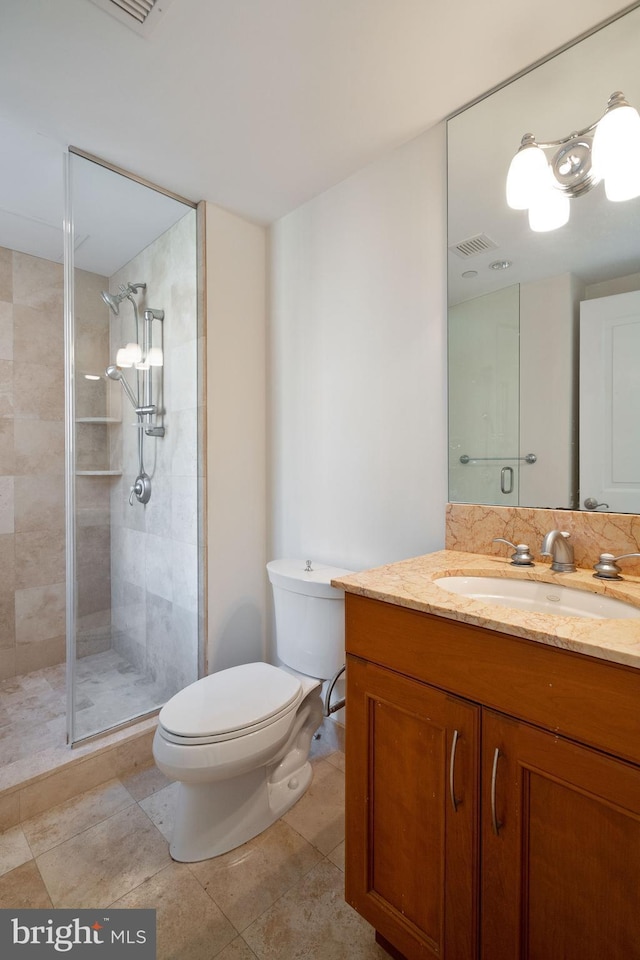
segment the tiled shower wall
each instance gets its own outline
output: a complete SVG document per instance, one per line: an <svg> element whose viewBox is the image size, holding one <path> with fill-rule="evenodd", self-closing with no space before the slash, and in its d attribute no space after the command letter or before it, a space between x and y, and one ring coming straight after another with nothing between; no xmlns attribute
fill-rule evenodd
<svg viewBox="0 0 640 960"><path fill-rule="evenodd" d="M65 661L64 362L63 351L63 269L60 264L0 247L0 680ZM94 529L79 538L79 550L85 551L85 570L90 557L92 572L100 565L100 538ZM95 490L79 490L79 498L87 503L86 519L105 523L105 516L97 517ZM101 281L88 274L78 277L78 312L82 317L84 285ZM81 339L88 344L93 336L97 315L92 313ZM85 321L77 320L81 330Z"/></svg>
<svg viewBox="0 0 640 960"><path fill-rule="evenodd" d="M63 277L62 265L2 248L0 254L0 581L0 677L5 678L63 661L65 656L64 448Z"/></svg>
<svg viewBox="0 0 640 960"><path fill-rule="evenodd" d="M198 677L198 489L201 471L198 459L198 347L196 265L196 213L194 209L110 279L110 290L117 291L120 284L143 281L148 287L136 297L141 324L145 307L165 310L165 322L154 321L154 346L162 333L165 365L155 385L162 384L162 393L153 398L166 408L164 438L145 437L144 466L152 481L152 496L147 505L127 502L137 471L137 435L134 412L117 384L110 385L113 411L121 400L122 424L114 429L113 463L122 463L123 477L112 487L111 569L113 646L154 681L165 684L167 697ZM125 301L112 325L111 356L114 360L116 348L136 339L132 307ZM132 386L134 382L131 369L126 373Z"/></svg>

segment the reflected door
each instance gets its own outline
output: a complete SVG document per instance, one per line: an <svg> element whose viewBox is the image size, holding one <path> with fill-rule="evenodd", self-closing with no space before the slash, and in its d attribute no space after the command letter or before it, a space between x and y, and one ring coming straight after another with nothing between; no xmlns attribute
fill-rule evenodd
<svg viewBox="0 0 640 960"><path fill-rule="evenodd" d="M640 291L581 302L580 331L580 492L581 507L604 503L613 512L640 513L640 445L638 441L640 418L640 378L638 371L640 356Z"/></svg>

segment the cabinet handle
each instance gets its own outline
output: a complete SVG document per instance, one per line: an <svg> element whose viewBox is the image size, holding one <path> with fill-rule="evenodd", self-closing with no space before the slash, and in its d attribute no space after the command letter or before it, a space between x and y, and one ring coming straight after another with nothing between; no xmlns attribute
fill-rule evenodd
<svg viewBox="0 0 640 960"><path fill-rule="evenodd" d="M498 820L496 810L496 788L498 761L499 757L501 756L499 748L496 748L494 753L492 773L491 784L491 804L492 826L494 834L497 836L501 827L504 826L502 822Z"/></svg>
<svg viewBox="0 0 640 960"><path fill-rule="evenodd" d="M457 813L458 805L459 801L456 799L454 782L455 774L455 761L457 745L459 737L459 733L457 729L455 729L453 734L450 757L449 785L451 802L455 813Z"/></svg>

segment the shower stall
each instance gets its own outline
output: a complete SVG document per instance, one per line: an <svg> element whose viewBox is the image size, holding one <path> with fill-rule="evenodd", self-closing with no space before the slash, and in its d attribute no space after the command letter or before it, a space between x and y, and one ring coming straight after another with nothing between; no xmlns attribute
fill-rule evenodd
<svg viewBox="0 0 640 960"><path fill-rule="evenodd" d="M0 788L45 770L73 745L89 748L92 739L153 713L177 690L196 679L203 668L204 605L203 600L203 337L198 278L199 215L196 206L73 149L65 155L66 203L63 261L61 235L32 217L33 241L23 222L13 234L0 222L0 518Z"/></svg>
<svg viewBox="0 0 640 960"><path fill-rule="evenodd" d="M202 407L198 374L197 215L194 206L128 178L72 151L68 156L68 192L71 229L67 238L66 336L67 348L67 676L69 741L73 743L157 709L169 696L198 677L202 627L199 568L201 463L199 459L198 422Z"/></svg>

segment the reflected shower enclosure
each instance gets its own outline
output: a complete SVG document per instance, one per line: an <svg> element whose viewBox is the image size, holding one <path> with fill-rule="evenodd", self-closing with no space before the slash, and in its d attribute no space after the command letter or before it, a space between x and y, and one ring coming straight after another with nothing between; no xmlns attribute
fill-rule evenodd
<svg viewBox="0 0 640 960"><path fill-rule="evenodd" d="M198 373L197 216L194 205L163 193L72 150L67 157L68 224L65 285L66 423L68 737L73 743L154 711L180 688L198 678L201 635L201 599L199 587L199 478L202 474L198 440L198 416L202 408Z"/></svg>
<svg viewBox="0 0 640 960"><path fill-rule="evenodd" d="M504 506L518 505L523 462L520 453L520 292L518 284L450 306L448 318L449 388L449 497L452 502L497 503Z"/></svg>

